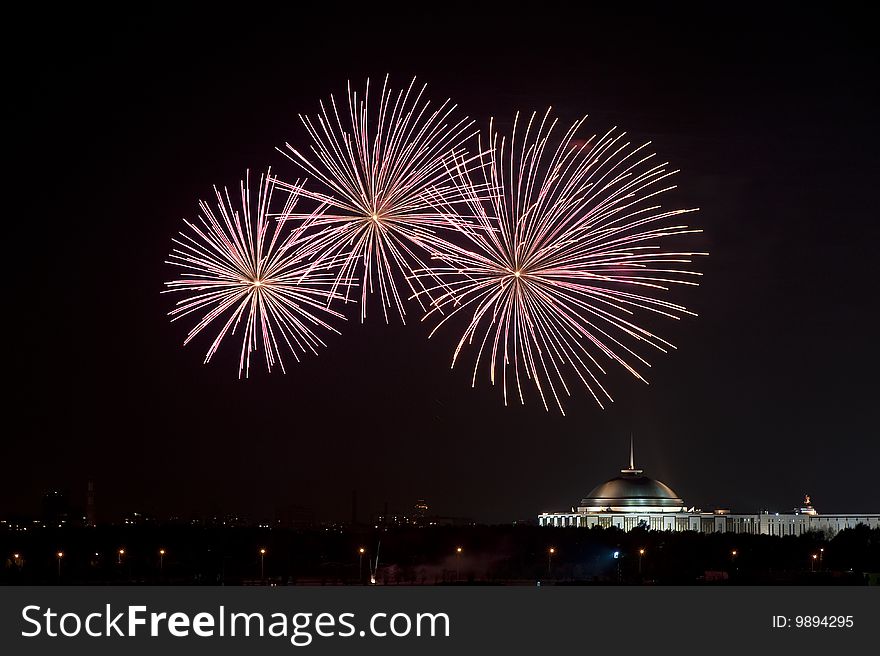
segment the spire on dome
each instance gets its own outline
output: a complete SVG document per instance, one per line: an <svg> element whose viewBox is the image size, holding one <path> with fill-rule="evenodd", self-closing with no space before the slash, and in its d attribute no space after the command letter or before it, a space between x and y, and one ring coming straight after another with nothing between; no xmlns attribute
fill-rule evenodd
<svg viewBox="0 0 880 656"><path fill-rule="evenodd" d="M629 469L622 469L620 473L627 474L642 474L643 470L635 468L634 463L634 457L633 438L631 433L630 448L630 452Z"/></svg>

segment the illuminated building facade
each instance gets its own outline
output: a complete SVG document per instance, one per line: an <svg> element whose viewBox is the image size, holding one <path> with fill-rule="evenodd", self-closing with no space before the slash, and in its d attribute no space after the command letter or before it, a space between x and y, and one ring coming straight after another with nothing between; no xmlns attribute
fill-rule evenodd
<svg viewBox="0 0 880 656"><path fill-rule="evenodd" d="M772 513L765 511L755 514L737 514L725 509L706 511L687 506L668 485L644 475L642 470L635 467L631 443L629 467L621 470L620 475L596 487L569 512L545 512L538 515L538 523L542 526L571 527L616 527L626 531L639 527L654 530L745 533L771 535L799 535L811 531L831 533L864 524L871 528L880 528L880 514L819 514L812 505L810 497L806 496L803 506L788 513Z"/></svg>

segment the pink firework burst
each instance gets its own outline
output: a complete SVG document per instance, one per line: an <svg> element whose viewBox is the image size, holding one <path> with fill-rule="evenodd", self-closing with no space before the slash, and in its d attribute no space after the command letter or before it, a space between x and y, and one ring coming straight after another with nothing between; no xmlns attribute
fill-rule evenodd
<svg viewBox="0 0 880 656"><path fill-rule="evenodd" d="M353 280L361 280L361 321L366 317L368 295L378 291L387 323L391 307L405 320L404 297L413 296L422 301L414 285L416 270L426 269L427 253L443 246L443 231L451 227L425 198L425 191L432 187L434 196L453 204L458 188L447 179L453 157L465 162L462 144L474 134L468 132L474 121L454 118L456 106L448 100L434 108L424 96L425 86L417 89L415 77L403 92L390 90L387 75L377 103L371 96L369 79L362 97L348 85L347 102L340 107L333 95L315 118L300 116L311 139L310 153L303 154L288 143L282 152L324 188L319 192L297 190L322 204L311 220L319 230L311 244L314 264L319 267L328 260L340 263L334 287L348 300ZM402 277L411 291L402 294L398 286Z"/></svg>
<svg viewBox="0 0 880 656"><path fill-rule="evenodd" d="M342 315L327 307L335 297L332 288L337 278L331 261L325 259L321 268L307 262L309 219L299 222L277 221L269 212L280 199L278 214L287 216L294 210L299 195L289 186L280 189L270 171L261 176L256 198L251 197L248 174L240 186L240 197L236 203L228 190L215 188L216 212L207 202L201 201L198 221L185 221L186 226L173 241L174 247L166 263L180 269L182 277L166 283L167 291L184 295L169 314L173 322L195 314L197 321L188 334L184 345L212 325L220 326L206 354L205 363L209 362L223 341L240 331L239 377L249 375L251 353L263 349L268 370L277 364L284 371L282 347L286 347L298 362L300 354L317 351L324 343L318 334L322 330L338 332L329 322L332 318L343 319Z"/></svg>
<svg viewBox="0 0 880 656"><path fill-rule="evenodd" d="M487 152L480 145L480 165L472 169L459 159L451 172L463 204L449 204L450 191L442 189L431 202L458 229L457 245L437 248L433 257L441 264L419 274L443 282L428 289L428 296L436 295L425 319L438 321L431 335L456 315L466 314L469 323L453 354L453 367L467 346L477 345L472 384L485 361L492 385L500 378L506 405L509 385L524 403L523 380L532 381L546 409L551 401L564 413L563 399L571 394L570 380L579 380L600 406L612 398L597 376L606 373L603 362L614 361L642 381L637 365L650 366L639 350L643 345L664 352L673 345L637 324L643 314L675 318L694 313L664 297L672 285L694 285L696 273L685 268L698 253L666 251L660 240L701 231L677 223L679 216L696 210L662 210L656 197L672 188L667 179L675 173L645 150L647 146L633 147L616 131L584 141L573 141L584 120L576 121L558 142L550 143L556 123L548 110L542 117L533 113L527 122L516 117L510 138L500 136L490 122Z"/></svg>

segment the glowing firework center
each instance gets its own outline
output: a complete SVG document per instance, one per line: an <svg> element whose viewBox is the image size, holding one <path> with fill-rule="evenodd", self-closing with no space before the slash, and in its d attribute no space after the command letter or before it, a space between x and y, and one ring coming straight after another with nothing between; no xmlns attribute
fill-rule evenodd
<svg viewBox="0 0 880 656"><path fill-rule="evenodd" d="M801 507L786 513L772 513L766 510L756 514L735 514L726 509L718 509L707 512L691 507L686 507L682 499L665 483L644 475L642 470L635 467L631 442L629 467L621 470L619 475L597 486L569 512L545 512L538 515L538 525L549 527L617 528L628 531L638 527L652 530L695 531L705 533L725 532L776 535L800 535L809 531L823 531L827 534L864 524L871 528L880 528L880 514L855 514L819 515L808 494Z"/></svg>

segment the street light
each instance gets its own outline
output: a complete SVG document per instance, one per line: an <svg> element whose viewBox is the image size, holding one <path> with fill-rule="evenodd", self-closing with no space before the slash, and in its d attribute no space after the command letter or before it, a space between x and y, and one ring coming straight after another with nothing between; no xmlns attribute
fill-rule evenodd
<svg viewBox="0 0 880 656"><path fill-rule="evenodd" d="M552 567L552 557L555 553L555 551L556 551L554 547L550 547L548 550L548 579L551 575Z"/></svg>
<svg viewBox="0 0 880 656"><path fill-rule="evenodd" d="M359 570L358 582L361 583L363 579L362 574L362 559L365 552L365 548L363 547L358 548L359 566L358 572Z"/></svg>
<svg viewBox="0 0 880 656"><path fill-rule="evenodd" d="M118 551L118 564L122 565L122 557L123 557L125 553L125 549L120 548Z"/></svg>
<svg viewBox="0 0 880 656"><path fill-rule="evenodd" d="M822 564L823 564L824 548L820 547L819 554L819 567L821 571L823 569Z"/></svg>
<svg viewBox="0 0 880 656"><path fill-rule="evenodd" d="M639 548L638 572L641 577L642 569L642 557L643 557L645 553L645 549L643 548Z"/></svg>
<svg viewBox="0 0 880 656"><path fill-rule="evenodd" d="M460 580L460 556L462 552L462 546L458 546L456 549L456 560L457 570L456 581Z"/></svg>
<svg viewBox="0 0 880 656"><path fill-rule="evenodd" d="M58 577L60 580L61 574L61 567L62 559L64 555L63 551L59 551L56 553L57 561L57 565Z"/></svg>
<svg viewBox="0 0 880 656"><path fill-rule="evenodd" d="M265 555L268 551L264 548L259 548L259 552L261 559L261 579L265 578L264 577L264 561Z"/></svg>
<svg viewBox="0 0 880 656"><path fill-rule="evenodd" d="M159 562L160 572L162 571L163 567L163 562L164 556L166 552L164 548L160 548L158 554L159 552Z"/></svg>
<svg viewBox="0 0 880 656"><path fill-rule="evenodd" d="M811 564L811 571L815 571L815 565L818 558L818 555L814 553L813 555L812 553Z"/></svg>

